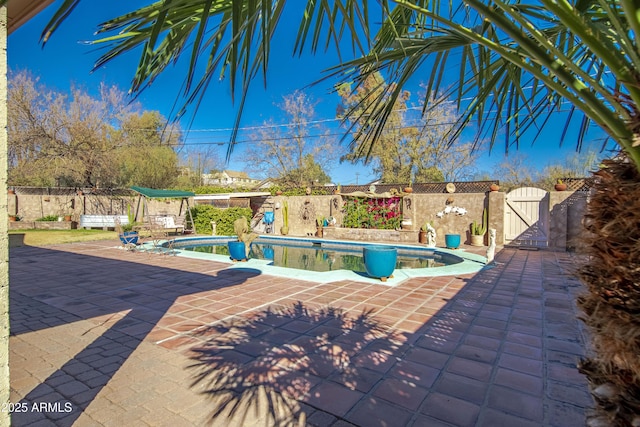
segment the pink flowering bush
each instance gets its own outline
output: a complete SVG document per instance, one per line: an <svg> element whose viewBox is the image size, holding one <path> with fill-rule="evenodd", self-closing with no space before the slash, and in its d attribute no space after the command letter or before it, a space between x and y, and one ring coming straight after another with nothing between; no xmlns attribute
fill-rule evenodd
<svg viewBox="0 0 640 427"><path fill-rule="evenodd" d="M393 229L400 228L402 218L401 205L401 197L394 197L390 198L369 199L361 198L347 198L344 205L344 214L343 227L354 228L385 229Z"/></svg>

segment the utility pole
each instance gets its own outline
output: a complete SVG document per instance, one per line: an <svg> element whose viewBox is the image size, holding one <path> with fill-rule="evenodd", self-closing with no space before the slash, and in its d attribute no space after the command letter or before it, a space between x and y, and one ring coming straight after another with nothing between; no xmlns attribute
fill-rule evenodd
<svg viewBox="0 0 640 427"><path fill-rule="evenodd" d="M358 185L358 178L360 173L359 172L355 172L356 180L356 185Z"/></svg>

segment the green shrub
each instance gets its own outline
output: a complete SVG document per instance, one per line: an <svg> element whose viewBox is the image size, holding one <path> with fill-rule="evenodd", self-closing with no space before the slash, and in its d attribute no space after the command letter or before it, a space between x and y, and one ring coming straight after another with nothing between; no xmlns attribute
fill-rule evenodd
<svg viewBox="0 0 640 427"><path fill-rule="evenodd" d="M36 221L58 221L58 218L60 218L56 215L49 215L36 219Z"/></svg>
<svg viewBox="0 0 640 427"><path fill-rule="evenodd" d="M235 220L241 217L245 217L250 224L252 217L252 210L249 208L228 208L224 209L216 208L210 205L197 205L191 209L194 221L196 233L201 234L212 234L211 220L216 222L216 235L234 235L234 228L233 224Z"/></svg>

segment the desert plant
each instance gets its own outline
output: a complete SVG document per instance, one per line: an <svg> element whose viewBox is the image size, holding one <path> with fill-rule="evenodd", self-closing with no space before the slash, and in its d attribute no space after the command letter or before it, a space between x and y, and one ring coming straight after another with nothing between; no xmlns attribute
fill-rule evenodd
<svg viewBox="0 0 640 427"><path fill-rule="evenodd" d="M433 227L433 222L431 221L427 221L426 223L421 226L421 230L427 232L429 228L429 226Z"/></svg>
<svg viewBox="0 0 640 427"><path fill-rule="evenodd" d="M283 203L283 212L282 210L283 218L283 226L288 228L289 226L289 208L288 203L289 202L285 201Z"/></svg>
<svg viewBox="0 0 640 427"><path fill-rule="evenodd" d="M471 234L474 235L482 236L486 233L487 229L487 224L488 220L487 216L487 212L486 207L483 211L483 215L482 222L480 225L475 219L471 225Z"/></svg>
<svg viewBox="0 0 640 427"><path fill-rule="evenodd" d="M246 217L240 217L234 221L234 230L237 237L239 241L244 242L245 246L246 256L248 257L249 252L251 243L258 237L258 234L251 232Z"/></svg>

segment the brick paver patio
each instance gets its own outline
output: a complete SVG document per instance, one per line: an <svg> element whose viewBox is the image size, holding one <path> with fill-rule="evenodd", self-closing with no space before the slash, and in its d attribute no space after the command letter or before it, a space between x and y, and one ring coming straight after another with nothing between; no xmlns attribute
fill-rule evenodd
<svg viewBox="0 0 640 427"><path fill-rule="evenodd" d="M226 264L164 255L137 254L114 249L115 241L41 247L12 248L10 256L11 335L10 357L13 424L17 426L174 426L197 425L244 426L290 425L329 426L582 426L592 401L584 378L575 367L585 350L582 326L576 319L575 299L582 287L567 271L575 262L568 253L503 249L497 256L497 265L473 275L412 279L396 287L347 281L320 284L258 274L255 269L229 270Z"/></svg>

